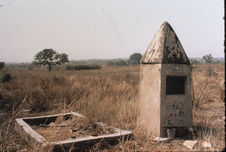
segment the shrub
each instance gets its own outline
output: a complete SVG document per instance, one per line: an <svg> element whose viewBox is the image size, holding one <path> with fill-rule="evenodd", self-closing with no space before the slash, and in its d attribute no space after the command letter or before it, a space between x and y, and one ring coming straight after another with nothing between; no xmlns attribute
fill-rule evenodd
<svg viewBox="0 0 226 152"><path fill-rule="evenodd" d="M4 62L0 62L0 69L4 69L4 67L5 63Z"/></svg>
<svg viewBox="0 0 226 152"><path fill-rule="evenodd" d="M203 56L203 58L202 58L206 64L214 63L213 62L213 58L211 54L206 54L208 55Z"/></svg>
<svg viewBox="0 0 226 152"><path fill-rule="evenodd" d="M10 74L9 73L5 73L7 74L4 74L1 80L2 83L9 82L13 79L12 78Z"/></svg>
<svg viewBox="0 0 226 152"><path fill-rule="evenodd" d="M47 110L49 108L49 104L48 102L50 101L46 100L46 95L43 91L43 90L39 88L37 88L33 89L30 93L28 98L29 102L29 105L31 109L31 112L39 112Z"/></svg>
<svg viewBox="0 0 226 152"><path fill-rule="evenodd" d="M139 53L133 53L129 58L129 64L134 65L140 64L140 59L141 61L142 55Z"/></svg>

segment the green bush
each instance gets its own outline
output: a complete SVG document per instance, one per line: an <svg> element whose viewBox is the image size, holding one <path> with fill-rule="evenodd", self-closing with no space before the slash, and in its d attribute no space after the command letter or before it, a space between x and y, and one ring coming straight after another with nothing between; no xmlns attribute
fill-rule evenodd
<svg viewBox="0 0 226 152"><path fill-rule="evenodd" d="M139 53L133 53L129 58L129 64L132 65L136 65L140 64L140 61L142 57L143 56Z"/></svg>
<svg viewBox="0 0 226 152"><path fill-rule="evenodd" d="M4 62L0 62L0 69L4 69L4 67L5 63Z"/></svg>
<svg viewBox="0 0 226 152"><path fill-rule="evenodd" d="M6 75L5 73L1 79L2 84L3 83L8 82L10 82L12 79L11 75L8 73L6 73Z"/></svg>

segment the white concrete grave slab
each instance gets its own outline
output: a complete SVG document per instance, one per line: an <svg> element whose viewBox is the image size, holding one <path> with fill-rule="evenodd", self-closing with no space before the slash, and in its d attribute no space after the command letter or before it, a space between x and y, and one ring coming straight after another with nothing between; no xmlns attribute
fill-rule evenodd
<svg viewBox="0 0 226 152"><path fill-rule="evenodd" d="M112 127L113 129L113 133L94 136L90 135L82 137L76 138L69 138L65 140L62 141L50 142L32 128L31 125L37 125L48 124L46 125L53 123L58 117L63 116L65 120L66 119L71 119L74 117L84 117L84 116L78 113L74 112L69 112L71 113L59 114L42 116L34 117L28 117L20 118L16 119L15 126L16 131L27 141L27 143L37 147L38 146L44 147L53 146L55 150L56 149L61 149L59 148L63 147L67 149L73 146L78 146L91 145L100 142L117 142L119 138L120 139L128 139L132 136L132 132L125 130L124 130L117 128ZM107 124L101 123L102 125L106 125Z"/></svg>

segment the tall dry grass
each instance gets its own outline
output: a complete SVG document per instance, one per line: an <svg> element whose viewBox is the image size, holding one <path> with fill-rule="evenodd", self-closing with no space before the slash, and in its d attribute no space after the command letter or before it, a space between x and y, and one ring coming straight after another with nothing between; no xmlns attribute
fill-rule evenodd
<svg viewBox="0 0 226 152"><path fill-rule="evenodd" d="M48 114L62 113L72 111L81 113L93 121L102 121L109 125L125 129L132 130L134 134L134 140L122 142L115 146L105 145L106 149L102 149L100 144L95 145L90 151L146 151L169 150L189 150L177 143L170 143L161 144L153 141L151 137L147 137L143 131L135 125L138 112L137 104L138 102L137 97L139 89L139 66L135 67L105 67L100 70L76 71L67 71L59 69L51 72L44 70L17 70L7 71L12 75L13 79L10 83L1 83L0 86L0 123L2 127L0 137L0 151L9 151L13 150L30 151L36 150L27 144L14 130L14 120L18 117L43 115ZM224 121L222 121L224 116L224 103L219 101L219 84L224 78L224 66L220 65L211 65L214 74L206 76L206 65L198 65L192 74L194 96L193 103L196 107L193 112L194 114L194 127L195 133L193 137L199 141L196 150L202 150L201 141L210 141L212 144L212 150L218 150L224 148Z"/></svg>

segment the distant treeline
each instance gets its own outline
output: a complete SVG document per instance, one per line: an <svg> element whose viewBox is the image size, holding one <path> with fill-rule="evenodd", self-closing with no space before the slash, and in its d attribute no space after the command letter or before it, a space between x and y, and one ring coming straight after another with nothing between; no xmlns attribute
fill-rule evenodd
<svg viewBox="0 0 226 152"><path fill-rule="evenodd" d="M66 70L97 70L101 69L101 66L99 65L67 65L66 68Z"/></svg>
<svg viewBox="0 0 226 152"><path fill-rule="evenodd" d="M206 62L201 58L189 58L190 62L193 64L201 64ZM224 58L213 58L212 60L212 64L221 64L225 63L225 62Z"/></svg>
<svg viewBox="0 0 226 152"><path fill-rule="evenodd" d="M129 59L111 59L109 60L88 60L74 61L70 61L71 64L76 64L76 65L80 64L87 65L96 65L113 66L126 66L133 65L131 64ZM206 62L201 58L191 58L189 59L192 64L202 64ZM212 64L224 64L224 58L213 58Z"/></svg>
<svg viewBox="0 0 226 152"><path fill-rule="evenodd" d="M60 65L55 66L53 69L59 69L78 70L80 69L80 71L83 67L89 69L95 68L97 69L102 67L100 66L129 66L131 65L129 61L129 59L93 59L89 60L79 60L73 61L73 60L66 64ZM45 69L47 68L43 65L35 65L31 63L4 63L6 64L2 65L5 69L25 69L29 70L36 69ZM193 64L203 64L205 63L203 59L201 58L191 58L189 59L192 65ZM212 64L223 64L225 63L224 58L213 58Z"/></svg>
<svg viewBox="0 0 226 152"><path fill-rule="evenodd" d="M107 59L109 60L105 59L90 59L88 60L79 60L73 61L75 60L70 61L70 64L77 65L99 65L104 66L102 65L107 66L125 66L129 65L129 59Z"/></svg>

